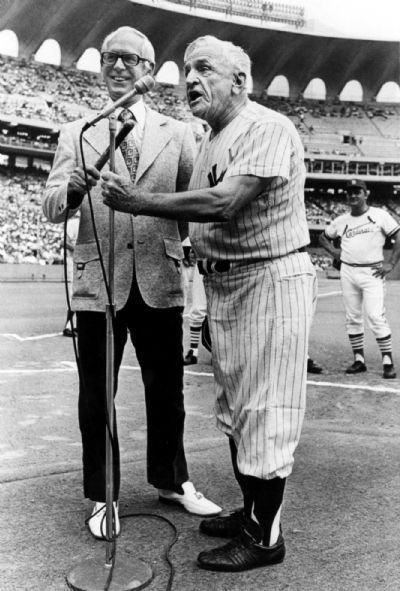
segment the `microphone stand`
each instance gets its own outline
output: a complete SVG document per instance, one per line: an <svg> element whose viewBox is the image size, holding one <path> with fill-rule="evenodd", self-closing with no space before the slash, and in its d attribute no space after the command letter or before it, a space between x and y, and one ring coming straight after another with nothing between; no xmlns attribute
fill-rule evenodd
<svg viewBox="0 0 400 591"><path fill-rule="evenodd" d="M109 241L108 280L110 299L106 306L106 402L108 421L108 428L106 428L106 457L105 461L106 477L106 556L105 560L98 557L86 559L75 567L66 578L68 586L75 591L134 591L145 588L151 581L154 574L148 565L128 555L122 558L116 551L113 503L114 499L114 477L113 454L114 419L114 359L115 355L113 322L115 315L114 288L114 277L115 213L113 209L109 207ZM109 116L110 152L109 167L111 172L115 172L115 142L117 127L117 120L114 113Z"/></svg>
<svg viewBox="0 0 400 591"><path fill-rule="evenodd" d="M113 319L115 315L114 284L114 252L115 236L114 231L115 213L113 209L109 207L109 247L108 274L109 296L110 300L106 305L106 405L109 426L106 430L106 536L106 566L111 567L113 562L114 544L112 538L115 532L113 532L114 517L113 512L114 490L114 477L113 454L112 444L114 432L114 340ZM110 160L109 164L111 172L115 172L115 142L117 126L117 122L115 114L109 116L110 150Z"/></svg>

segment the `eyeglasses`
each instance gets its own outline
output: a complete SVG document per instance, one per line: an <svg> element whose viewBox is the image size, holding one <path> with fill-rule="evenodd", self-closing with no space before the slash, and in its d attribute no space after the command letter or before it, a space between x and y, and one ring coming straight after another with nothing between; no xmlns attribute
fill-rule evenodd
<svg viewBox="0 0 400 591"><path fill-rule="evenodd" d="M126 67L132 67L138 65L140 61L147 62L153 65L150 61L137 55L138 54L130 53L103 52L101 55L101 65L114 66L118 59L121 58L123 62Z"/></svg>

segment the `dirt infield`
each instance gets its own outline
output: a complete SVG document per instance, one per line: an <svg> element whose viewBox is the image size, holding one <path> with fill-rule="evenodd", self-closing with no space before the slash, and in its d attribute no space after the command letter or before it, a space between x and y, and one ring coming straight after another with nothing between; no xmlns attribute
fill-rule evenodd
<svg viewBox="0 0 400 591"><path fill-rule="evenodd" d="M310 355L325 368L321 376L309 376L307 415L293 473L288 483L282 521L288 554L283 564L238 575L210 573L196 568L195 559L199 551L219 542L198 533L198 518L158 503L156 492L146 483L145 466L146 434L142 386L135 356L129 347L124 357L117 402L122 465L121 513L151 512L170 518L178 528L179 538L171 556L176 569L173 591L277 590L306 591L397 591L400 587L400 565L398 557L400 510L400 379L386 380L381 379L380 354L372 336L367 330L366 349L367 373L357 377L343 374L352 356L345 332L339 281L321 279L318 305L311 338ZM77 380L71 339L60 336L66 316L62 283L19 282L0 283L0 408L0 517L0 591L60 591L66 589L65 576L81 558L104 554L104 545L92 539L83 523L90 505L82 498L80 464L81 451L77 417ZM241 500L232 476L226 440L215 428L213 417L213 378L208 352L201 350L199 364L186 369L185 386L187 421L185 439L191 477L199 490L226 508L237 506ZM163 556L164 546L173 535L167 525L147 517L123 519L117 550L123 558L134 556L150 565L155 576L147 589L160 591L166 588L168 572ZM400 371L400 316L398 312L400 282L388 282L387 312L393 333L395 361Z"/></svg>

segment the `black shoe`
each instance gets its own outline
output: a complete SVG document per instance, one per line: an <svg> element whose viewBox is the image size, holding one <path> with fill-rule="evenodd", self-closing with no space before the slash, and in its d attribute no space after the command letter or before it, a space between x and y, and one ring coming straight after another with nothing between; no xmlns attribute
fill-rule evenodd
<svg viewBox="0 0 400 591"><path fill-rule="evenodd" d="M223 512L223 514L213 518L205 519L200 522L199 531L205 535L226 538L233 538L237 536L242 532L245 521L244 509L240 508L229 512Z"/></svg>
<svg viewBox="0 0 400 591"><path fill-rule="evenodd" d="M193 349L189 349L189 350L185 357L184 358L184 365L188 365L197 364L198 361L197 356L196 357L193 353Z"/></svg>
<svg viewBox="0 0 400 591"><path fill-rule="evenodd" d="M267 547L257 543L247 532L243 531L241 535L235 538L223 546L206 551L201 552L198 557L198 564L201 568L214 571L235 572L244 571L260 567L277 564L283 561L285 554L285 547L284 540L281 533L276 543L273 546Z"/></svg>
<svg viewBox="0 0 400 591"><path fill-rule="evenodd" d="M346 374L352 374L361 373L367 371L367 367L366 367L365 363L362 362L358 360L348 367L345 371Z"/></svg>
<svg viewBox="0 0 400 591"><path fill-rule="evenodd" d="M73 331L69 328L65 328L63 331L63 336L70 337L74 336L73 335L77 336L77 329L75 328L74 327Z"/></svg>
<svg viewBox="0 0 400 591"><path fill-rule="evenodd" d="M392 379L396 378L396 372L394 368L393 364L384 364L383 367L383 372L382 377L385 379Z"/></svg>
<svg viewBox="0 0 400 591"><path fill-rule="evenodd" d="M320 374L323 372L323 368L310 358L307 361L307 372L310 373L316 374Z"/></svg>

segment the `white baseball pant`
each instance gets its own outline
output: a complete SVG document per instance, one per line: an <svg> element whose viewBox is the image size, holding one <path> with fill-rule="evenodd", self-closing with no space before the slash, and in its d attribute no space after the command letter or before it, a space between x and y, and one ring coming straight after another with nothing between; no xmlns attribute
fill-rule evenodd
<svg viewBox="0 0 400 591"><path fill-rule="evenodd" d="M187 316L189 321L189 325L194 328L200 328L202 325L207 313L207 306L205 290L202 276L199 272L196 264L194 267L190 267L191 273L191 281L187 283L187 290L191 290L191 303L188 307L188 313L184 315ZM190 301L189 292L187 292L186 301Z"/></svg>
<svg viewBox="0 0 400 591"><path fill-rule="evenodd" d="M341 282L346 319L346 329L348 334L357 334L364 333L364 323L363 312L365 312L368 324L377 339L385 337L391 333L391 331L386 318L384 301L386 289L386 283L384 279L373 276L373 267L355 267L348 265L342 263L340 272Z"/></svg>

